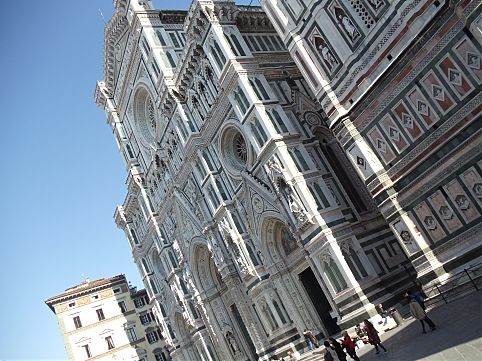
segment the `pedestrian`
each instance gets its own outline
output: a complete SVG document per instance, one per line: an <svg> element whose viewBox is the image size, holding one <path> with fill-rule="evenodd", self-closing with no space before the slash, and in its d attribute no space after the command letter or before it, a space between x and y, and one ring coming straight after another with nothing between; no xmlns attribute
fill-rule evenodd
<svg viewBox="0 0 482 361"><path fill-rule="evenodd" d="M371 322L366 319L364 321L364 328L365 330L370 344L374 345L376 351L376 355L380 353L378 346L379 346L385 351L383 352L387 352L386 348L381 344L381 341L378 335L378 331L375 328Z"/></svg>
<svg viewBox="0 0 482 361"><path fill-rule="evenodd" d="M419 303L423 310L427 309L426 308L425 303L425 296L424 298L425 293L422 292L424 291L418 291L414 293L407 291L405 296L410 298L413 299Z"/></svg>
<svg viewBox="0 0 482 361"><path fill-rule="evenodd" d="M429 318L422 307L419 302L417 302L414 298L410 298L407 294L407 300L409 303L410 311L413 317L419 320L422 326L423 335L424 334L426 334L425 325L426 322L430 328L431 332L432 331L436 330L436 326L433 321Z"/></svg>
<svg viewBox="0 0 482 361"><path fill-rule="evenodd" d="M347 353L352 359L356 361L360 361L357 355L356 354L356 345L348 334L348 332L347 331L343 331L342 336L343 336L342 345L346 350Z"/></svg>
<svg viewBox="0 0 482 361"><path fill-rule="evenodd" d="M314 349L314 347L318 348L319 347L319 343L318 342L311 331L306 329L305 329L303 333L304 336L308 346L308 348L310 351Z"/></svg>
<svg viewBox="0 0 482 361"><path fill-rule="evenodd" d="M324 361L340 361L335 350L331 347L330 342L325 340L324 343L325 348L324 357Z"/></svg>
<svg viewBox="0 0 482 361"><path fill-rule="evenodd" d="M387 311L384 309L382 304L378 304L376 307L377 311L384 320L383 323L384 326L387 325L388 319L388 311ZM380 323L382 322L381 320Z"/></svg>
<svg viewBox="0 0 482 361"><path fill-rule="evenodd" d="M344 352L341 344L333 338L331 337L330 336L329 340L333 349L334 349L340 361L346 361L346 356L345 352Z"/></svg>

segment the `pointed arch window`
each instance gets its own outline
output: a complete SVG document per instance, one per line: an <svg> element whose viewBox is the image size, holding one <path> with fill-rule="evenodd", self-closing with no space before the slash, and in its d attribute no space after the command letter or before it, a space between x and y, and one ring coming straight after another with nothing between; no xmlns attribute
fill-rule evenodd
<svg viewBox="0 0 482 361"><path fill-rule="evenodd" d="M288 133L288 129L285 123L276 109L273 109L269 112L271 116L270 117L278 133Z"/></svg>
<svg viewBox="0 0 482 361"><path fill-rule="evenodd" d="M174 68L176 67L176 63L171 53L171 52L167 51L169 52L166 52L166 56L168 60L171 67Z"/></svg>
<svg viewBox="0 0 482 361"><path fill-rule="evenodd" d="M232 49L236 56L245 56L246 54L236 35L233 33L229 35L225 35Z"/></svg>
<svg viewBox="0 0 482 361"><path fill-rule="evenodd" d="M142 258L142 263L145 274L149 274L152 273L152 272L148 264L148 263L145 258Z"/></svg>
<svg viewBox="0 0 482 361"><path fill-rule="evenodd" d="M340 292L348 287L346 282L338 267L336 263L329 255L324 262L324 272L329 281L336 293Z"/></svg>
<svg viewBox="0 0 482 361"><path fill-rule="evenodd" d="M318 209L321 209L329 207L330 205L324 193L319 184L315 182L310 186L308 186L312 194L313 195L318 207Z"/></svg>
<svg viewBox="0 0 482 361"><path fill-rule="evenodd" d="M368 275L359 257L357 252L350 246L346 247L342 247L345 249L342 249L342 253L348 265L354 276L357 281L362 279L363 278L368 276Z"/></svg>
<svg viewBox="0 0 482 361"><path fill-rule="evenodd" d="M131 228L130 231L131 236L133 241L135 245L139 245L139 241L136 234L135 230Z"/></svg>
<svg viewBox="0 0 482 361"><path fill-rule="evenodd" d="M264 130L264 129L257 118L255 117L252 122L251 125L251 129L253 133L260 148L262 148L266 142L267 140L267 136Z"/></svg>
<svg viewBox="0 0 482 361"><path fill-rule="evenodd" d="M159 40L161 45L164 46L166 45L166 43L161 31L162 30L156 30L156 34Z"/></svg>
<svg viewBox="0 0 482 361"><path fill-rule="evenodd" d="M168 256L172 266L174 267L172 268L177 268L178 266L178 264L172 252L173 251L168 251Z"/></svg>
<svg viewBox="0 0 482 361"><path fill-rule="evenodd" d="M158 289L154 280L152 279L153 278L149 279L149 284L153 293L156 294L158 293Z"/></svg>

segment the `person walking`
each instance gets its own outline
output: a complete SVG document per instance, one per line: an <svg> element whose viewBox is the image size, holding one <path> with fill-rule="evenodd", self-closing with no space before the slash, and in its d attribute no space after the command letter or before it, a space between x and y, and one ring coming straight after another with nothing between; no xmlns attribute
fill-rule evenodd
<svg viewBox="0 0 482 361"><path fill-rule="evenodd" d="M364 328L365 330L370 344L374 345L376 351L376 355L380 353L378 346L379 346L385 351L383 352L387 352L386 348L381 344L381 341L378 335L378 331L375 328L371 322L366 319L364 321Z"/></svg>
<svg viewBox="0 0 482 361"><path fill-rule="evenodd" d="M334 349L340 361L346 361L346 355L344 351L343 350L342 346L338 341L331 337L330 336L329 340L333 349Z"/></svg>
<svg viewBox="0 0 482 361"><path fill-rule="evenodd" d="M352 359L356 361L360 361L360 360L356 354L356 346L355 344L349 335L347 331L343 331L342 336L343 336L342 347L345 348L347 353Z"/></svg>
<svg viewBox="0 0 482 361"><path fill-rule="evenodd" d="M410 311L413 317L419 320L422 326L422 330L423 334L426 334L425 323L429 326L431 331L432 331L436 330L436 326L433 321L429 318L420 304L416 299L410 297L407 292L406 298L409 303Z"/></svg>
<svg viewBox="0 0 482 361"><path fill-rule="evenodd" d="M325 348L324 357L324 361L340 361L338 357L336 352L332 346L331 348L330 342L325 340L324 343Z"/></svg>
<svg viewBox="0 0 482 361"><path fill-rule="evenodd" d="M376 309L377 311L384 320L383 323L384 326L387 325L388 321L388 315L389 317L388 311L384 309L382 304L378 304L376 307ZM382 322L381 320L380 322Z"/></svg>
<svg viewBox="0 0 482 361"><path fill-rule="evenodd" d="M424 311L425 311L426 307L425 302L425 296L424 298L425 293L418 291L414 293L407 291L405 296L410 298L418 302Z"/></svg>

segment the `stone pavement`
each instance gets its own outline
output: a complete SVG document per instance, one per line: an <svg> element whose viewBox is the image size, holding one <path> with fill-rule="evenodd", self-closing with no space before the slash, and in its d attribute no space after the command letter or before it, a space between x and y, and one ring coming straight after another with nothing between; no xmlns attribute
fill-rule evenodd
<svg viewBox="0 0 482 361"><path fill-rule="evenodd" d="M422 334L422 329L419 321L412 318L406 319L402 325L380 335L383 344L389 351L385 353L381 350L380 354L376 354L372 345L366 345L356 351L362 361L412 361L416 360L433 361L482 361L482 290L473 293L451 303L442 305L428 312L429 316L437 326L437 330L432 332L427 330L427 334ZM324 357L320 356L312 360L322 361ZM347 360L352 360L349 356Z"/></svg>

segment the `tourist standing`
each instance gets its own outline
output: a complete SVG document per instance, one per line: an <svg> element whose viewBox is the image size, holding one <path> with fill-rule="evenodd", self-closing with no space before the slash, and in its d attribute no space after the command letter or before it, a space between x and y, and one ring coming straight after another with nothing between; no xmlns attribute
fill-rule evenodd
<svg viewBox="0 0 482 361"><path fill-rule="evenodd" d="M407 299L409 303L410 311L413 317L419 320L422 326L423 335L424 334L426 334L425 325L426 322L430 328L431 331L435 331L436 327L432 320L429 318L420 304L416 299L412 298L407 294Z"/></svg>
<svg viewBox="0 0 482 361"><path fill-rule="evenodd" d="M314 347L318 348L319 346L318 342L311 331L306 329L305 329L303 333L304 336L308 345L308 347L310 351L313 350Z"/></svg>
<svg viewBox="0 0 482 361"><path fill-rule="evenodd" d="M374 345L376 351L376 355L380 353L378 346L379 346L385 351L383 352L387 352L386 348L381 344L381 341L378 335L378 331L375 328L371 322L366 319L364 321L364 328L365 330L370 344Z"/></svg>
<svg viewBox="0 0 482 361"><path fill-rule="evenodd" d="M346 361L346 355L344 351L343 350L342 346L338 341L331 337L330 336L329 340L333 349L334 349L340 361Z"/></svg>
<svg viewBox="0 0 482 361"><path fill-rule="evenodd" d="M355 344L349 335L347 331L342 332L343 337L342 346L343 347L345 348L347 353L352 359L356 361L360 361L360 360L356 354L356 346Z"/></svg>

